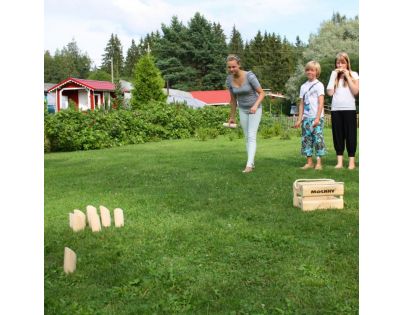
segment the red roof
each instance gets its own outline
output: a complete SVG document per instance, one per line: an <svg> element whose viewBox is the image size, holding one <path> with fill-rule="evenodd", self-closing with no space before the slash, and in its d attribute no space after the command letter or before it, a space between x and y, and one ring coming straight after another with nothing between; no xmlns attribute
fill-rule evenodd
<svg viewBox="0 0 404 315"><path fill-rule="evenodd" d="M230 102L230 94L228 90L215 90L213 91L192 91L190 92L193 97L204 102L208 105L219 104L229 104Z"/></svg>
<svg viewBox="0 0 404 315"><path fill-rule="evenodd" d="M48 92L65 85L69 83L75 83L90 89L90 90L103 91L114 91L115 89L115 84L111 82L107 81L90 80L74 78L69 78L67 79L62 81L49 89Z"/></svg>

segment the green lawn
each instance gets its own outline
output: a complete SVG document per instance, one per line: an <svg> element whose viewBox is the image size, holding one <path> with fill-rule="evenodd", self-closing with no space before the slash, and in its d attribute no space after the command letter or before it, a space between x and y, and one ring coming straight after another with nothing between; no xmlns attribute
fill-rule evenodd
<svg viewBox="0 0 404 315"><path fill-rule="evenodd" d="M45 154L45 281L45 314L323 314L358 314L358 265L359 199L358 170L334 170L335 157L329 128L325 139L330 151L323 171L299 170L306 160L300 154L300 138L293 136L292 140L258 139L255 172L248 174L241 174L245 161L245 149L243 139L231 140L226 136L206 141L190 140L167 141L93 151ZM343 210L320 210L312 212L304 212L292 206L292 183L299 178L329 178L345 182L345 206ZM107 227L97 234L88 229L75 233L69 228L68 213L76 209L84 210L89 203L95 206L103 205L112 210L117 207L124 209L125 223L124 228ZM78 257L76 272L66 276L63 271L63 255L65 245L74 250Z"/></svg>

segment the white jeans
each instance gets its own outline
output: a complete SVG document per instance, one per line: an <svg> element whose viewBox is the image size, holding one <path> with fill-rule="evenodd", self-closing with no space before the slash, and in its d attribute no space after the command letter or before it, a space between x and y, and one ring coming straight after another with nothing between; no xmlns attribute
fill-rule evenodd
<svg viewBox="0 0 404 315"><path fill-rule="evenodd" d="M242 127L246 143L247 154L248 158L246 166L251 168L254 164L254 160L256 151L256 141L259 124L261 120L262 114L262 107L260 106L257 110L255 114L251 114L248 109L239 108L240 123Z"/></svg>

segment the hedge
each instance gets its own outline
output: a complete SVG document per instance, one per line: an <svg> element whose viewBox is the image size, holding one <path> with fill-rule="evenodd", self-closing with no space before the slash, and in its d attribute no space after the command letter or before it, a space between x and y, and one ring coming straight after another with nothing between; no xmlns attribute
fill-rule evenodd
<svg viewBox="0 0 404 315"><path fill-rule="evenodd" d="M99 110L83 112L69 109L52 114L45 112L44 127L45 133L44 142L45 152L88 150L107 148L117 146L169 139L183 139L193 137L198 139L207 138L202 134L208 134L210 139L214 135L230 134L232 131L222 126L223 122L227 121L230 111L230 106L213 107L207 106L200 109L193 109L181 104L170 105L163 102L151 102L141 109L135 110L122 109L109 111ZM268 134L268 128L278 128L279 121L271 117L268 112L264 112L260 128ZM290 126L283 124L282 129L290 129Z"/></svg>

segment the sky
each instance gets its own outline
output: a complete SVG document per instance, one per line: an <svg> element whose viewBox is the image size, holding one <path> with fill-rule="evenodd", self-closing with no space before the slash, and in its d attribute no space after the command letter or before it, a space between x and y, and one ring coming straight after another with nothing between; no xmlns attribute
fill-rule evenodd
<svg viewBox="0 0 404 315"><path fill-rule="evenodd" d="M161 23L169 25L173 16L177 16L186 26L196 12L201 13L208 21L220 23L228 40L234 25L241 34L243 40L250 40L256 35L258 31L278 34L293 43L298 35L303 42L308 42L310 34L316 34L322 22L329 20L334 12L338 12L343 15L352 18L359 14L359 1L345 0L248 0L209 0L201 1L177 0L71 0L68 1L44 0L44 50L48 50L53 55L57 49L61 49L74 39L82 53L87 52L96 66L100 66L105 47L112 33L117 35L123 46L124 57L133 39L136 44L149 33L161 30Z"/></svg>

